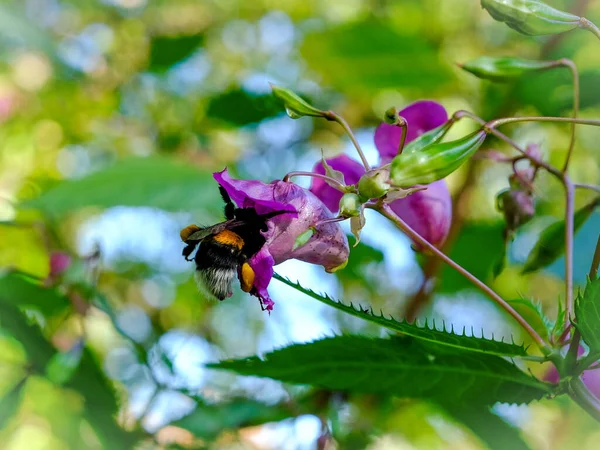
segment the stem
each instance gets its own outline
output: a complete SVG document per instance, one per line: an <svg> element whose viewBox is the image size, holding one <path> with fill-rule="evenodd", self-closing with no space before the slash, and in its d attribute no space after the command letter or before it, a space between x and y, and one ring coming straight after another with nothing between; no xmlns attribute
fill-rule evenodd
<svg viewBox="0 0 600 450"><path fill-rule="evenodd" d="M573 311L573 251L574 225L574 187L566 172L563 177L563 181L566 193L565 199L566 203L565 210L565 292L565 308L567 320L566 329L570 328L571 324L569 319L572 315Z"/></svg>
<svg viewBox="0 0 600 450"><path fill-rule="evenodd" d="M580 378L572 378L569 383L569 396L593 418L600 422L600 402L589 390Z"/></svg>
<svg viewBox="0 0 600 450"><path fill-rule="evenodd" d="M600 39L600 29L593 23L587 19L582 17L581 16L579 23L580 28L586 29L591 32L599 39Z"/></svg>
<svg viewBox="0 0 600 450"><path fill-rule="evenodd" d="M406 120L402 117L398 117L398 121L395 125L395 126L400 127L402 131L401 138L398 149L398 155L402 154L402 153L405 143L407 135L408 128L408 124Z"/></svg>
<svg viewBox="0 0 600 450"><path fill-rule="evenodd" d="M340 124L348 135L357 151L361 160L366 171L370 171L370 166L367 161L365 156L353 132L348 124L343 117L332 111L327 111L323 114L325 118L330 121L334 121Z"/></svg>
<svg viewBox="0 0 600 450"><path fill-rule="evenodd" d="M336 185L338 190L345 192L345 186L340 182L329 176L317 173L300 171L294 171L290 172L284 176L283 181L288 182L292 178L298 176L304 176L318 178L326 180L328 183Z"/></svg>
<svg viewBox="0 0 600 450"><path fill-rule="evenodd" d="M600 186L590 184L578 183L573 184L573 185L575 188L586 189L594 191L600 193Z"/></svg>
<svg viewBox="0 0 600 450"><path fill-rule="evenodd" d="M488 124L489 127L496 127L507 124L511 123L524 122L561 122L595 126L600 126L600 120L586 119L575 118L555 117L531 116L524 116L520 117L513 117L501 118L490 121Z"/></svg>
<svg viewBox="0 0 600 450"><path fill-rule="evenodd" d="M366 206L376 210L385 217L389 219L414 241L426 248L437 257L441 259L447 264L457 271L467 279L474 285L479 288L490 297L523 327L546 356L552 352L552 351L544 340L523 317L493 290L473 275L422 237L393 212L388 205L368 205Z"/></svg>
<svg viewBox="0 0 600 450"><path fill-rule="evenodd" d="M577 68L574 62L568 59L564 58L560 60L560 63L571 70L573 78L573 93L574 97L573 104L573 119L577 119L578 112L580 99L579 76ZM562 171L565 172L567 171L570 160L571 155L574 147L575 139L576 123L572 123L571 134L571 138L565 162Z"/></svg>

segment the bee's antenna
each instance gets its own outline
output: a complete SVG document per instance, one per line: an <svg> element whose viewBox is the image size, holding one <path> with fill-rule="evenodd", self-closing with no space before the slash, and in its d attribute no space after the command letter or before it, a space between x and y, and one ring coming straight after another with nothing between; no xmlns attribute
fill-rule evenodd
<svg viewBox="0 0 600 450"><path fill-rule="evenodd" d="M222 198L225 203L224 213L226 218L226 219L230 220L234 218L235 205L233 203L229 195L223 186L219 185L219 190Z"/></svg>

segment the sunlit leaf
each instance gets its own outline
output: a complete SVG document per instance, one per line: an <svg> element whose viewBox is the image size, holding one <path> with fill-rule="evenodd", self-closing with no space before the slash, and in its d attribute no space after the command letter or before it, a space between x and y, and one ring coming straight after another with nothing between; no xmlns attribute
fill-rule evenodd
<svg viewBox="0 0 600 450"><path fill-rule="evenodd" d="M46 367L45 373L48 379L55 383L60 385L64 384L70 380L79 366L83 352L84 344L83 340L79 340L68 350L64 352L58 352L53 355Z"/></svg>
<svg viewBox="0 0 600 450"><path fill-rule="evenodd" d="M244 359L221 361L208 367L233 371L239 374L266 377L290 383L310 385L336 390L431 399L441 402L453 402L483 404L506 402L524 403L540 398L550 392L550 386L526 374L501 357L421 343L415 339L409 338L373 339L362 336L345 335L324 339L306 344L297 344L266 354L262 359L256 356Z"/></svg>
<svg viewBox="0 0 600 450"><path fill-rule="evenodd" d="M368 20L361 22L355 22L317 33L306 35L301 51L310 67L321 75L325 81L339 89L355 94L359 91L366 91L370 89L401 88L408 89L413 88L430 89L442 85L450 80L449 70L441 63L434 46L427 41L422 34L401 34L402 30L391 27L383 21Z"/></svg>
<svg viewBox="0 0 600 450"><path fill-rule="evenodd" d="M448 329L442 321L441 329L437 329L435 321L430 324L426 322L424 326L397 320L390 316L386 318L383 313L376 314L372 309L364 308L359 305L358 310L352 305L346 305L327 296L318 294L311 290L275 274L274 278L321 302L333 307L346 313L374 323L407 336L410 336L429 343L463 351L467 351L505 356L526 356L526 350L522 345L494 340L481 337L469 336L465 334L465 330L454 330L453 326Z"/></svg>
<svg viewBox="0 0 600 450"><path fill-rule="evenodd" d="M595 353L600 351L600 278L593 281L588 281L583 294L578 295L575 305L575 310L577 325L585 342L589 345L591 352Z"/></svg>
<svg viewBox="0 0 600 450"><path fill-rule="evenodd" d="M20 381L2 397L0 399L0 430L2 430L11 418L15 415L18 410L22 400L23 392L27 379L27 376Z"/></svg>
<svg viewBox="0 0 600 450"><path fill-rule="evenodd" d="M108 168L79 179L64 181L34 199L24 202L22 206L40 209L49 216L58 217L85 207L111 207L120 205L129 206L149 206L171 211L188 211L204 207L217 198L217 187L210 173L190 165L159 157L148 157L123 160Z"/></svg>
<svg viewBox="0 0 600 450"><path fill-rule="evenodd" d="M510 300L508 302L540 335L546 339L549 337L549 330L552 325L551 321L543 314L541 303L537 303L525 298Z"/></svg>

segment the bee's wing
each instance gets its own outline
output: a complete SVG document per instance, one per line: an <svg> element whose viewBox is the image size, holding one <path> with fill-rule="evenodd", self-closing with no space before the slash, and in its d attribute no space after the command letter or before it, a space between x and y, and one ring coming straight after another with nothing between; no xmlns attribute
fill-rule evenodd
<svg viewBox="0 0 600 450"><path fill-rule="evenodd" d="M200 241L204 239L209 236L217 234L229 228L236 226L242 225L244 223L238 220L232 219L209 227L203 228L197 231L192 234L187 238L186 242L193 241Z"/></svg>

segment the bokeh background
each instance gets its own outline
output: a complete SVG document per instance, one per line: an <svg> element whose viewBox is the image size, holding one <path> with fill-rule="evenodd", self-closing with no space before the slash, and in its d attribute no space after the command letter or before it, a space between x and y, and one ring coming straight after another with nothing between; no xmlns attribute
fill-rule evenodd
<svg viewBox="0 0 600 450"><path fill-rule="evenodd" d="M349 140L335 124L310 118L291 120L270 94L269 81L293 89L322 109L333 109L349 121L372 162L377 162L372 133L387 108L426 98L440 101L450 113L465 108L487 119L518 114L569 115L573 99L569 71L555 70L505 85L479 81L454 65L482 55L508 55L534 59L572 58L581 70L581 116L600 118L600 43L589 33L577 31L550 38L528 38L491 19L476 0L350 0L326 2L307 0L1 0L0 11L0 448L11 450L166 448L258 449L477 449L486 447L466 427L431 404L420 401L332 393L205 369L202 364L225 358L242 357L346 331L382 335L382 330L345 316L273 280L270 291L277 305L270 316L262 312L256 300L239 292L223 303L206 302L194 286L192 264L182 260L179 229L191 223L209 225L222 220L222 202L210 173L228 167L236 176L269 181L294 170L310 170L321 155L354 154ZM320 268L291 260L277 267L277 272L320 292L402 317L407 311L482 334L527 342L526 337L485 297L447 267L433 268L439 281L433 294L418 295L429 260L414 253L404 235L380 218L369 214L361 245L353 249L348 267L332 276ZM509 251L510 265L494 280L491 270L502 253L502 216L495 208L495 195L508 185L509 167L476 159L447 179L454 198L454 225L446 250L458 261L508 299L531 298L552 318L564 289L562 258L543 272L523 276L518 273L540 230L564 213L561 185L543 174L536 184L538 217L520 231ZM566 398L524 406L496 405L496 414L521 429L524 439L535 449L598 449L600 428ZM530 123L505 129L519 144L539 144L547 161L561 165L570 139L567 126ZM600 130L579 126L571 176L578 182L599 183ZM600 223L598 213L578 232L575 243L575 282L584 283ZM600 2L554 0L553 5L600 22ZM67 272L50 274L50 259L69 263ZM474 127L465 120L451 132L461 136ZM577 191L577 207L593 198L587 191ZM508 152L502 143L488 139L484 147Z"/></svg>

